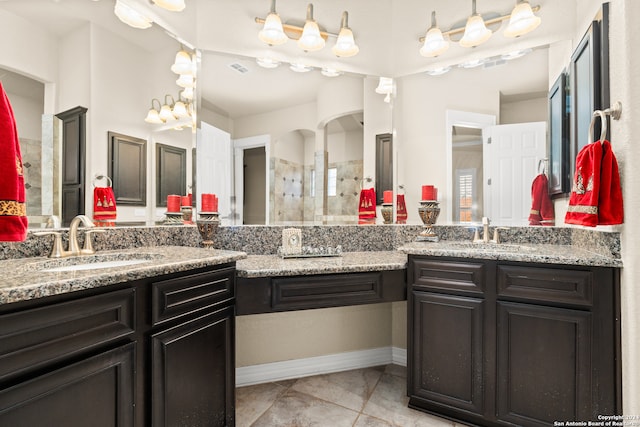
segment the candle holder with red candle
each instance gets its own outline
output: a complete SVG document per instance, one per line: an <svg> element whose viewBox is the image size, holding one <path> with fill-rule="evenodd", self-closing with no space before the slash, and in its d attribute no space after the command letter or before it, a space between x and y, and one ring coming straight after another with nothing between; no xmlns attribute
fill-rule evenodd
<svg viewBox="0 0 640 427"><path fill-rule="evenodd" d="M381 212L383 219L383 224L391 224L393 221L393 191L389 190L383 191L383 203L381 208Z"/></svg>
<svg viewBox="0 0 640 427"><path fill-rule="evenodd" d="M167 210L165 214L164 225L179 225L183 224L183 214L180 207L181 201L181 195L167 195Z"/></svg>

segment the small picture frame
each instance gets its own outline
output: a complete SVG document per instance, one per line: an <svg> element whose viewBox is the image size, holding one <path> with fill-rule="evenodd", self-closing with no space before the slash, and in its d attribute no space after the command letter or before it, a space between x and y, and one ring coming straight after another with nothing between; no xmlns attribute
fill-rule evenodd
<svg viewBox="0 0 640 427"><path fill-rule="evenodd" d="M302 240L301 229L295 228L285 228L282 233L282 254L286 256L287 255L297 255L302 253Z"/></svg>

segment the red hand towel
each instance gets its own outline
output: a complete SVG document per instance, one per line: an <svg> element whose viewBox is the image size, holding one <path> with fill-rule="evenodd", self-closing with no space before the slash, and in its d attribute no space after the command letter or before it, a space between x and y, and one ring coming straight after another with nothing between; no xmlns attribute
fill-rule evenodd
<svg viewBox="0 0 640 427"><path fill-rule="evenodd" d="M565 223L589 226L596 226L598 222L598 199L600 183L600 173L602 158L602 144L597 142L586 145L579 153L576 159L576 167L569 204L565 218Z"/></svg>
<svg viewBox="0 0 640 427"><path fill-rule="evenodd" d="M0 81L0 173L2 177L0 181L0 241L25 241L28 223L26 215L25 192L22 160L14 114L8 98Z"/></svg>
<svg viewBox="0 0 640 427"><path fill-rule="evenodd" d="M605 140L601 143L597 141L584 147L577 156L576 163L576 169L573 186L565 219L565 223L589 226L622 224L623 220L623 204L617 160L614 155L609 142Z"/></svg>
<svg viewBox="0 0 640 427"><path fill-rule="evenodd" d="M111 187L94 187L94 198L93 215L96 225L105 226L111 226L115 225L114 221L117 216L117 212L115 198L113 191Z"/></svg>
<svg viewBox="0 0 640 427"><path fill-rule="evenodd" d="M554 208L548 193L548 180L546 174L540 174L533 180L531 193L532 199L532 206L530 212L529 219L530 225L539 225L552 226L555 222Z"/></svg>
<svg viewBox="0 0 640 427"><path fill-rule="evenodd" d="M610 142L605 140L602 144L603 157L601 167L601 176L599 197L598 220L598 225L609 225L622 224L624 220L623 201L617 160L613 152Z"/></svg>
<svg viewBox="0 0 640 427"><path fill-rule="evenodd" d="M403 194L398 194L397 196L396 209L397 207L396 222L398 224L405 224L407 220L408 215L406 205L405 199L405 195Z"/></svg>
<svg viewBox="0 0 640 427"><path fill-rule="evenodd" d="M360 194L359 209L358 207L359 217L359 224L374 224L376 216L376 196L374 187L369 189L362 189Z"/></svg>

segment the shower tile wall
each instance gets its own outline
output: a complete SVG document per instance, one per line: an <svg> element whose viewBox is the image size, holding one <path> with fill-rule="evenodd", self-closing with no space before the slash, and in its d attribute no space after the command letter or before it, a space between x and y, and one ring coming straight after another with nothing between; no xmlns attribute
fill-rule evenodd
<svg viewBox="0 0 640 427"><path fill-rule="evenodd" d="M278 158L271 158L270 162L271 166L270 199L270 222L276 224L285 224L291 222L299 222L303 221L304 202L303 165Z"/></svg>
<svg viewBox="0 0 640 427"><path fill-rule="evenodd" d="M353 223L357 222L359 194L363 171L363 160L355 160L351 161L336 163L330 163L328 168L337 168L336 195L328 197L327 208L327 220L333 223Z"/></svg>
<svg viewBox="0 0 640 427"><path fill-rule="evenodd" d="M25 182L27 215L30 216L37 216L42 215L42 154L41 141L22 138L19 140L22 158Z"/></svg>

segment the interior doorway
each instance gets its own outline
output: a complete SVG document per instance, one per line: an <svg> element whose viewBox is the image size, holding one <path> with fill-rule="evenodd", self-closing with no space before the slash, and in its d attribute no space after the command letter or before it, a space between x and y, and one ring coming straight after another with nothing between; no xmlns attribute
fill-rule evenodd
<svg viewBox="0 0 640 427"><path fill-rule="evenodd" d="M266 157L265 146L250 148L244 150L243 163L243 205L244 207L243 224L266 224L265 211L266 201L266 197L264 189L265 185L266 165Z"/></svg>

